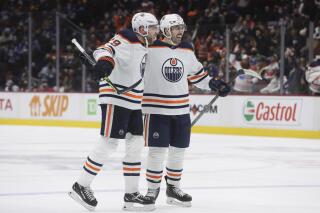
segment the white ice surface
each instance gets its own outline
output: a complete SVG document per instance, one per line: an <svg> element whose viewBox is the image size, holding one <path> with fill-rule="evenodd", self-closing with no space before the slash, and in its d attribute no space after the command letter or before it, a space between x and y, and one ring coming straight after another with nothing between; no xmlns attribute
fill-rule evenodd
<svg viewBox="0 0 320 213"><path fill-rule="evenodd" d="M191 212L224 213L320 213L320 140L293 139L258 137L243 137L219 135L210 135L192 134L191 146L186 155L185 165L182 180L182 186L185 191L193 196L192 208L186 208L170 206L165 203L165 185L163 181L155 212L166 212L187 213ZM70 198L67 192L80 173L84 160L93 147L93 143L98 139L99 129L41 127L19 126L0 126L0 213L76 213L88 211ZM96 178L92 186L99 203L95 212L122 212L123 186L122 167L121 163L124 150L122 142L117 153L104 165L104 169ZM141 192L145 193L146 189L145 173L143 169L140 181ZM143 154L143 167L145 169L146 149Z"/></svg>

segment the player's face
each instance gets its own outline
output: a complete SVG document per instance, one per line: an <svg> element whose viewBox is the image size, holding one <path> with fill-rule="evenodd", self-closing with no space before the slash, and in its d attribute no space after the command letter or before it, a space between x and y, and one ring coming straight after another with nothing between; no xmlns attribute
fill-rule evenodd
<svg viewBox="0 0 320 213"><path fill-rule="evenodd" d="M184 25L175 25L177 26L172 26L171 29L171 36L172 36L171 38L173 43L177 44L181 43L182 38L185 30L186 30L186 26Z"/></svg>
<svg viewBox="0 0 320 213"><path fill-rule="evenodd" d="M147 38L150 45L151 44L157 39L157 35L159 34L159 26L157 25L152 25L148 27L148 34Z"/></svg>

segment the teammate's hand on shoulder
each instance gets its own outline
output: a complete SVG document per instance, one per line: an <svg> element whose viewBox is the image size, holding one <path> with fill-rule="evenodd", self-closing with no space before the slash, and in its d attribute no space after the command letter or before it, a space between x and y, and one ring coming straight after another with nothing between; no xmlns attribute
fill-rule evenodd
<svg viewBox="0 0 320 213"><path fill-rule="evenodd" d="M103 60L98 60L95 66L94 67L94 72L95 76L99 79L106 77L107 77L111 74L113 67L113 66L109 61Z"/></svg>
<svg viewBox="0 0 320 213"><path fill-rule="evenodd" d="M218 92L219 96L223 97L227 96L230 92L231 91L231 87L226 83L222 80L218 78L212 78L209 82L209 86L212 91Z"/></svg>

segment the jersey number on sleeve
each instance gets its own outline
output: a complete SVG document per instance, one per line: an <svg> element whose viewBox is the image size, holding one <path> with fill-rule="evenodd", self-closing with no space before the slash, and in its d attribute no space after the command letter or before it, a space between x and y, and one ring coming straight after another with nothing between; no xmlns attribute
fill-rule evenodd
<svg viewBox="0 0 320 213"><path fill-rule="evenodd" d="M111 40L110 43L111 45L116 47L117 46L121 44L122 43L118 40Z"/></svg>

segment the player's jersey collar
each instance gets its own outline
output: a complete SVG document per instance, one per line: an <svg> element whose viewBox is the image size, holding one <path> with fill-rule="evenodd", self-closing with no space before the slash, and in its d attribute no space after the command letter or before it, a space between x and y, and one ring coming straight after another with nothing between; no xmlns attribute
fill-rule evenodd
<svg viewBox="0 0 320 213"><path fill-rule="evenodd" d="M123 30L118 33L118 35L119 35L130 43L134 43L143 45L144 47L144 45L138 38L135 32L131 31L133 30L125 29L127 30Z"/></svg>
<svg viewBox="0 0 320 213"><path fill-rule="evenodd" d="M172 45L162 41L158 39L151 45L149 46L152 47L168 47L172 49L175 49L180 48L193 50L192 46L188 43L186 42L182 42L178 45Z"/></svg>

